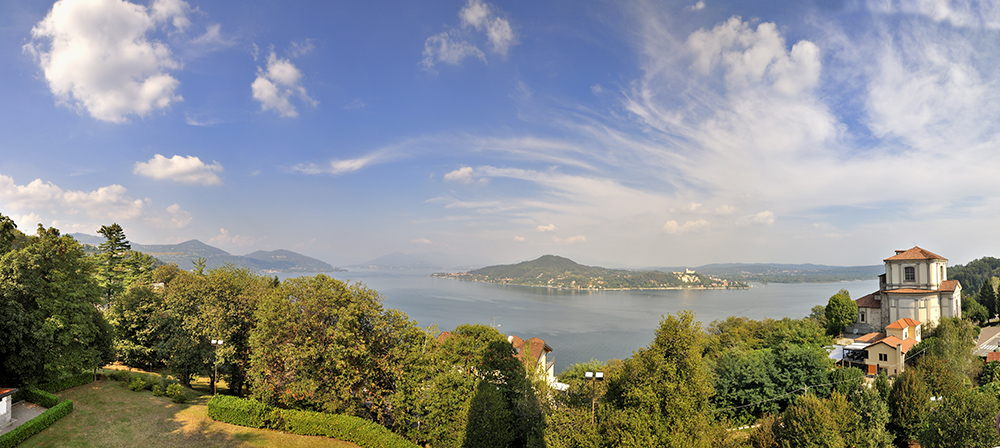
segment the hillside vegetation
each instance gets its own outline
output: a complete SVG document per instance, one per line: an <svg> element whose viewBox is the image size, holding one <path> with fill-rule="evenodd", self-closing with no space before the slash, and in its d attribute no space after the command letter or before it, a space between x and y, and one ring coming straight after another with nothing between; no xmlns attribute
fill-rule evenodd
<svg viewBox="0 0 1000 448"><path fill-rule="evenodd" d="M431 275L435 277L502 284L572 289L652 289L675 288L746 288L746 284L742 282L734 282L711 277L698 273L680 273L657 271L632 271L582 265L562 256L546 255L537 259L510 265L492 266L461 273L438 273Z"/></svg>

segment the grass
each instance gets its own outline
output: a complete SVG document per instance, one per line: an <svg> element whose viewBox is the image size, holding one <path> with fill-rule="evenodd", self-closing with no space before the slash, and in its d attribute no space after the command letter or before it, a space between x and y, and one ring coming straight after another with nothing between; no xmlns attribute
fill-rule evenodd
<svg viewBox="0 0 1000 448"><path fill-rule="evenodd" d="M185 390L193 399L183 404L174 403L167 397L155 397L148 391L134 392L109 379L61 391L57 395L74 401L74 411L51 426L22 443L19 447L133 447L152 448L185 447L269 447L273 446L309 448L316 447L357 448L357 445L328 438L295 435L269 430L247 428L214 421L207 416L207 401L211 396L210 391Z"/></svg>

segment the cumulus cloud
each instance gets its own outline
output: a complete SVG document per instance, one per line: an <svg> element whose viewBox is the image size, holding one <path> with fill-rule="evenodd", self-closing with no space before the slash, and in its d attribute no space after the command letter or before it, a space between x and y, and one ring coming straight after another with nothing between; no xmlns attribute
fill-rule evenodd
<svg viewBox="0 0 1000 448"><path fill-rule="evenodd" d="M540 225L536 227L536 231L539 232L551 232L556 231L559 229L553 224L548 224L546 225Z"/></svg>
<svg viewBox="0 0 1000 448"><path fill-rule="evenodd" d="M516 242L525 242L526 240L527 239L521 236L514 236L513 240Z"/></svg>
<svg viewBox="0 0 1000 448"><path fill-rule="evenodd" d="M266 63L266 67L258 67L257 77L251 85L253 98L260 102L263 111L273 110L283 117L297 117L298 113L291 101L291 97L296 97L309 106L316 107L319 103L310 97L305 89L300 83L302 77L301 73L290 60L277 57L274 51L270 51Z"/></svg>
<svg viewBox="0 0 1000 448"><path fill-rule="evenodd" d="M203 163L197 156L182 156L178 155L168 158L156 153L148 162L136 162L132 173L156 179L166 179L188 184L215 185L221 184L221 180L216 173L223 170L222 166L217 162L210 164Z"/></svg>
<svg viewBox="0 0 1000 448"><path fill-rule="evenodd" d="M463 167L445 174L443 179L449 181L454 181L468 184L473 181L473 169L470 167Z"/></svg>
<svg viewBox="0 0 1000 448"><path fill-rule="evenodd" d="M65 190L52 183L36 179L24 185L17 185L12 177L0 174L0 204L4 209L17 211L34 220L38 219L38 211L50 216L66 215L77 216L82 214L101 222L114 222L140 218L161 226L175 228L186 226L191 220L190 215L175 204L161 212L151 209L152 200L148 199L136 199L129 196L127 189L121 185L113 184L88 191L82 190Z"/></svg>
<svg viewBox="0 0 1000 448"><path fill-rule="evenodd" d="M697 11L702 10L704 9L706 5L704 1L700 0L693 5L692 5L687 8L688 9L693 11Z"/></svg>
<svg viewBox="0 0 1000 448"><path fill-rule="evenodd" d="M678 234L696 231L709 227L709 222L703 219L699 219L695 221L688 221L683 224L679 224L676 220L670 220L665 223L662 229L665 232L669 234Z"/></svg>
<svg viewBox="0 0 1000 448"><path fill-rule="evenodd" d="M505 57L511 47L516 44L516 35L508 20L500 16L491 5L480 0L469 0L459 13L460 27L433 35L426 40L421 64L428 70L433 70L435 64L442 62L451 65L459 65L466 57L474 57L486 62L486 53L479 48L478 42L484 38L492 53Z"/></svg>
<svg viewBox="0 0 1000 448"><path fill-rule="evenodd" d="M85 110L95 119L117 123L126 122L129 115L145 116L183 99L176 91L180 82L169 74L168 70L180 68L180 64L172 58L170 49L166 44L149 38L149 34L168 21L181 32L190 23L186 17L189 6L181 0L156 0L150 8L120 0L100 0L85 2L62 0L55 3L49 13L31 29L32 40L22 48L33 55L42 70L50 89L60 103Z"/></svg>

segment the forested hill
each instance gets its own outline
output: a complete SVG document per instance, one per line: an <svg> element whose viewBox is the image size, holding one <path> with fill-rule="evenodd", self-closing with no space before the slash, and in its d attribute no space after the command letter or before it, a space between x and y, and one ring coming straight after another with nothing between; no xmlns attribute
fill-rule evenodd
<svg viewBox="0 0 1000 448"><path fill-rule="evenodd" d="M196 240L190 240L182 243L169 245L148 245L131 243L132 249L154 257L165 263L172 263L183 269L190 269L197 258L204 258L209 269L229 264L248 268L260 272L327 272L344 271L323 261L287 250L258 251L245 255L233 255L223 250ZM82 243L95 246L105 242L102 237L76 233L69 235Z"/></svg>
<svg viewBox="0 0 1000 448"><path fill-rule="evenodd" d="M854 266L833 266L810 264L772 264L758 263L754 264L738 263L730 264L711 264L693 268L698 272L719 277L750 282L769 283L797 283L830 282L861 280L876 280L880 274L884 273L884 265Z"/></svg>
<svg viewBox="0 0 1000 448"><path fill-rule="evenodd" d="M949 279L959 280L964 293L969 294L974 294L978 293L985 281L992 277L1000 277L1000 259L986 256L972 261L965 265L961 265L949 266L947 271Z"/></svg>
<svg viewBox="0 0 1000 448"><path fill-rule="evenodd" d="M746 283L729 281L710 277L697 273L620 270L581 265L567 258L551 255L546 255L537 259L510 265L491 266L466 272L454 273L435 273L434 277L503 284L572 289L645 289L668 288L739 288L746 287Z"/></svg>

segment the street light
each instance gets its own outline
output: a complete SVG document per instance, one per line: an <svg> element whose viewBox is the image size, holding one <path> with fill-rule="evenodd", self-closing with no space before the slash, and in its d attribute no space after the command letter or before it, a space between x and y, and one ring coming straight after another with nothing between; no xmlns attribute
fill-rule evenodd
<svg viewBox="0 0 1000 448"><path fill-rule="evenodd" d="M593 426L595 423L595 418L596 396L596 381L603 381L604 377L604 372L598 372L587 371L585 374L585 379L591 381L593 385L592 402L592 417L591 421Z"/></svg>
<svg viewBox="0 0 1000 448"><path fill-rule="evenodd" d="M222 346L224 342L220 339L212 339L211 344L215 349L214 377L213 378L213 395L216 395L217 391L218 373L217 375L218 359L217 351L218 353L218 348Z"/></svg>

